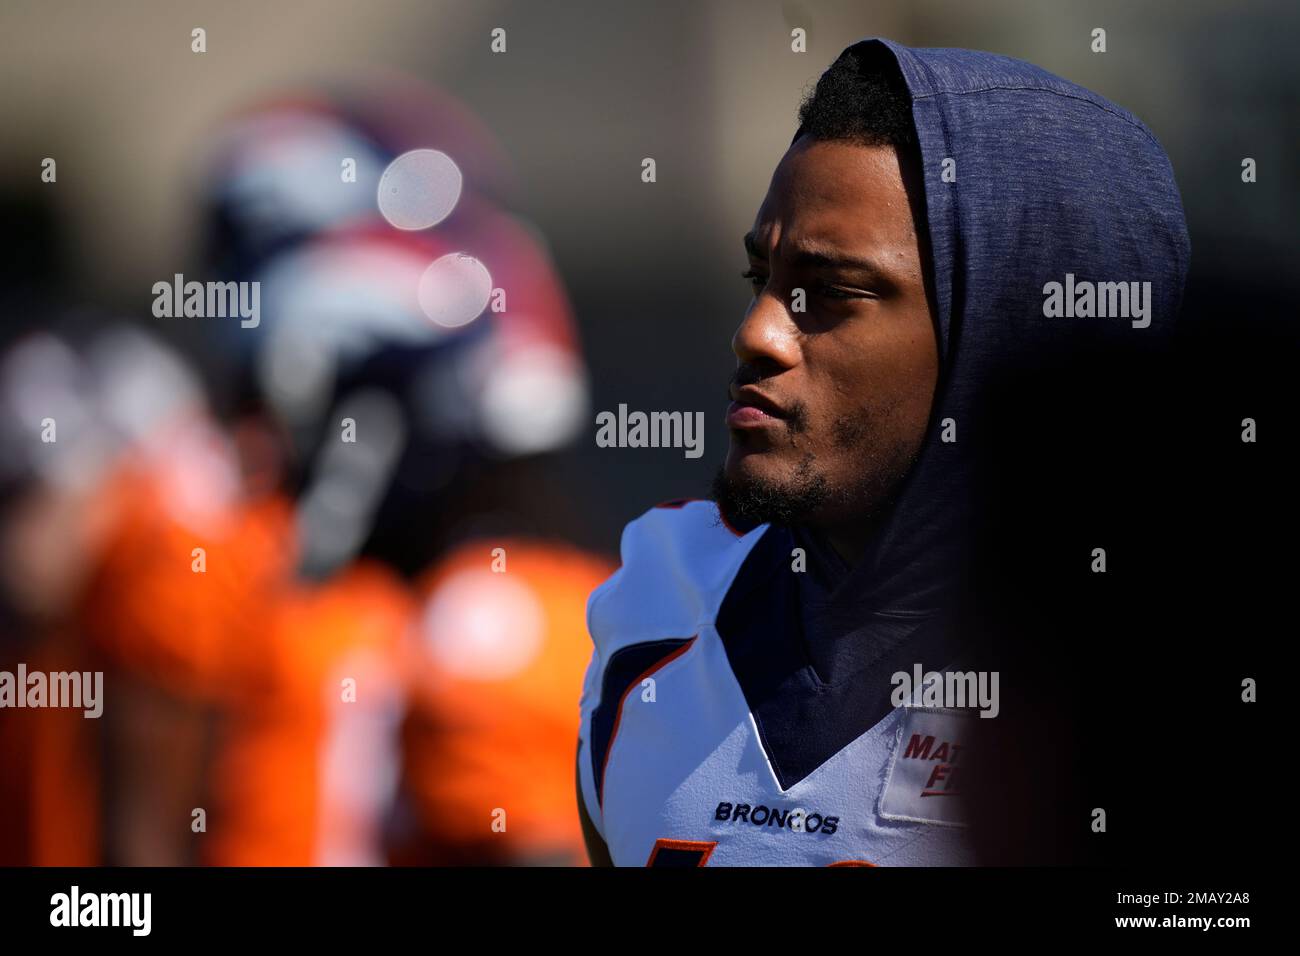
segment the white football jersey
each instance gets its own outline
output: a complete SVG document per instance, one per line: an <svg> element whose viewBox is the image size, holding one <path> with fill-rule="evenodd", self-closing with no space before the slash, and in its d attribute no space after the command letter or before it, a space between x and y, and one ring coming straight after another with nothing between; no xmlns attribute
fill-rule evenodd
<svg viewBox="0 0 1300 956"><path fill-rule="evenodd" d="M582 798L616 865L646 866L761 865L949 865L974 863L960 808L961 754L971 717L960 711L893 706L877 671L870 680L825 684L816 675L800 642L788 537L765 524L743 534L728 528L712 501L690 501L658 506L627 526L621 541L622 567L591 595L587 625L595 647L582 695L579 763Z"/></svg>

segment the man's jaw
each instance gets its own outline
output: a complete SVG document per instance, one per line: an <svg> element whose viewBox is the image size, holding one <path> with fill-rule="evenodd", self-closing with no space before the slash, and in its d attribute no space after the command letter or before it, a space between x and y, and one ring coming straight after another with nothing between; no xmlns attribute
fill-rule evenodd
<svg viewBox="0 0 1300 956"><path fill-rule="evenodd" d="M725 518L735 526L769 523L787 526L808 521L830 499L830 490L826 477L816 471L813 456L807 453L795 468L793 476L783 480L774 479L739 467L729 454L728 464L719 469L713 484L713 496ZM747 458L764 453L751 453Z"/></svg>

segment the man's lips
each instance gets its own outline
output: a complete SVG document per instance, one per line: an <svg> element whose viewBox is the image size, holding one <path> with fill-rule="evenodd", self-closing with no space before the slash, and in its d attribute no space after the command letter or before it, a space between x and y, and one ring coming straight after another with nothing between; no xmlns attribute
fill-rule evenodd
<svg viewBox="0 0 1300 956"><path fill-rule="evenodd" d="M755 428L771 425L785 416L785 412L778 404L750 386L745 386L738 389L733 388L730 393L733 399L727 410L726 423L730 428Z"/></svg>

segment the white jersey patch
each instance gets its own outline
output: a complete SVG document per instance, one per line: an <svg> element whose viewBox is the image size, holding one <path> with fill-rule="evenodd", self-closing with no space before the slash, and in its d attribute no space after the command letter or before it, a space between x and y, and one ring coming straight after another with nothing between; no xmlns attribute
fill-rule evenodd
<svg viewBox="0 0 1300 956"><path fill-rule="evenodd" d="M967 714L955 711L909 707L905 708L880 803L880 815L883 819L964 827L966 823L962 811L961 782L965 766L971 757L964 752L973 720Z"/></svg>

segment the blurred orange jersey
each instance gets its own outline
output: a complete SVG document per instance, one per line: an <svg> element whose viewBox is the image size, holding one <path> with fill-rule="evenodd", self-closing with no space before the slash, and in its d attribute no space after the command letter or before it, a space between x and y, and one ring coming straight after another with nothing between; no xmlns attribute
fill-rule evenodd
<svg viewBox="0 0 1300 956"><path fill-rule="evenodd" d="M128 450L80 495L66 497L42 545L57 545L86 564L86 575L67 596L69 619L31 642L28 669L105 670L103 718L88 720L56 710L25 711L5 726L0 745L15 779L24 781L27 789L5 788L26 802L17 819L27 833L22 861L41 864L83 865L102 862L108 836L102 832L104 728L129 707L133 681L155 687L180 700L209 700L237 682L240 667L230 654L251 642L231 639L231 631L249 621L245 606L267 574L279 573L288 508L276 499L249 508L237 502L235 468L217 431L201 416L178 420L163 443Z"/></svg>
<svg viewBox="0 0 1300 956"><path fill-rule="evenodd" d="M294 555L291 505L275 494L250 501L241 496L237 475L215 434L211 447L181 447L169 463L148 455L133 456L120 467L105 492L116 500L117 519L83 609L84 629L104 661L106 746L104 752L114 789L109 798L106 836L111 862L174 864L204 858L212 826L208 773L214 727L257 695L265 680L266 608L292 574ZM193 817L200 808L207 816L205 833Z"/></svg>
<svg viewBox="0 0 1300 956"><path fill-rule="evenodd" d="M0 635L0 668L13 673L23 663L29 673L98 672L104 665L87 641L75 611L116 519L104 488L91 483L75 487L37 485L19 499L9 501L0 534L7 597L18 605L18 612ZM101 864L104 858L101 785L102 705L98 717L87 718L83 710L48 707L0 710L0 865L83 866Z"/></svg>
<svg viewBox="0 0 1300 956"><path fill-rule="evenodd" d="M100 805L99 720L86 718L82 709L39 708L5 710L0 717L0 851L0 866L91 866L102 864ZM96 665L77 641L65 633L47 633L15 650L18 656L0 662L0 666L11 670L21 660L31 672L92 671Z"/></svg>
<svg viewBox="0 0 1300 956"><path fill-rule="evenodd" d="M252 690L223 720L212 773L213 806L204 863L241 866L371 865L382 863L380 828L391 801L398 774L396 740L404 698L397 652L411 612L409 591L383 567L363 561L318 584L298 582L283 589L265 611L261 666Z"/></svg>
<svg viewBox="0 0 1300 956"><path fill-rule="evenodd" d="M586 864L574 790L574 768L580 689L591 651L584 618L588 596L614 570L607 562L564 544L532 540L476 541L458 549L427 574L418 588L422 604L409 646L413 696L403 735L404 787L416 818L418 838L398 851L398 862L445 864Z"/></svg>
<svg viewBox="0 0 1300 956"><path fill-rule="evenodd" d="M382 862L378 826L397 776L396 738L403 703L395 655L411 613L409 591L377 565L357 564L320 583L298 580L293 503L274 494L251 502L241 497L238 481L219 441L195 428L185 455L132 461L112 483L121 514L87 608L96 643L119 675L149 686L214 719L209 761L191 769L201 777L206 828L192 839L199 862L223 865L360 864Z"/></svg>
<svg viewBox="0 0 1300 956"><path fill-rule="evenodd" d="M229 510L210 524L196 526L179 521L155 501L147 484L135 485L119 531L107 548L105 560L87 606L88 627L111 666L187 701L214 703L243 695L264 654L262 617L268 595L277 592L291 570L290 508L287 501L277 497Z"/></svg>

